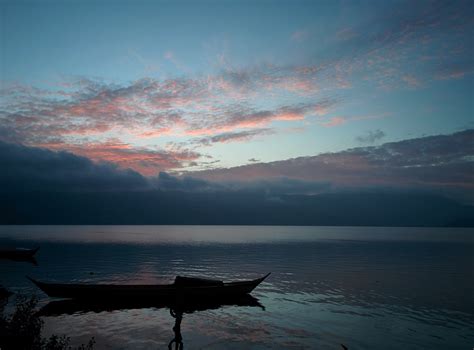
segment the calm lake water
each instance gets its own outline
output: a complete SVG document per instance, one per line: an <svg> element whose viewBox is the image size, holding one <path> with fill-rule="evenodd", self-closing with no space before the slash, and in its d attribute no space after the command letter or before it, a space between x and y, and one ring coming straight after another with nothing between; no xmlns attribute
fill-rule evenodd
<svg viewBox="0 0 474 350"><path fill-rule="evenodd" d="M341 343L351 349L472 349L474 345L474 235L473 229L310 227L194 226L0 226L0 246L42 247L37 254L37 266L29 263L0 260L0 283L14 292L35 293L40 297L40 307L52 301L28 281L25 274L42 280L105 283L169 283L176 275L203 276L226 280L253 279L272 271L271 276L252 293L263 307L230 305L184 314L181 329L185 349L342 349ZM95 337L97 349L165 349L173 336L174 319L167 308L146 307L117 310L74 310L66 314L44 317L46 335L52 333L71 335L73 344L85 343L91 336Z"/></svg>

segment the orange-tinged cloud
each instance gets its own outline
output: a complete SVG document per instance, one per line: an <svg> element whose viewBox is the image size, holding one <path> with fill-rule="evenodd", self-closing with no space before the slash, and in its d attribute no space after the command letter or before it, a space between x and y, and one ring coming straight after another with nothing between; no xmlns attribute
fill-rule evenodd
<svg viewBox="0 0 474 350"><path fill-rule="evenodd" d="M116 139L113 139L102 143L86 143L78 145L65 144L61 142L53 143L44 143L34 144L37 146L60 151L64 150L79 155L84 156L95 161L106 161L114 163L123 168L131 168L147 176L157 175L160 171L168 171L185 167L191 162L195 161L201 157L199 153L187 150L160 150L134 147L129 144L123 143Z"/></svg>
<svg viewBox="0 0 474 350"><path fill-rule="evenodd" d="M325 127L333 127L342 125L346 123L347 121L347 119L343 117L333 117L326 121L320 122L321 125Z"/></svg>

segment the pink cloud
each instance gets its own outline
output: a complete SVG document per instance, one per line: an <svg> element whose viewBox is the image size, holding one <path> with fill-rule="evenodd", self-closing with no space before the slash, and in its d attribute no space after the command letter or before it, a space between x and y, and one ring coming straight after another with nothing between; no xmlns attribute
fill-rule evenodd
<svg viewBox="0 0 474 350"><path fill-rule="evenodd" d="M163 127L163 128L156 129L148 131L143 132L137 135L140 138L151 138L163 136L172 134L172 129L167 127Z"/></svg>
<svg viewBox="0 0 474 350"><path fill-rule="evenodd" d="M264 85L265 89L272 90L281 90L306 95L317 93L319 89L316 84L312 79L308 79L304 77L284 77L286 78L272 79L264 79Z"/></svg>
<svg viewBox="0 0 474 350"><path fill-rule="evenodd" d="M238 86L246 86L248 80L255 81L254 75L264 74L263 80L273 88L279 86L286 91L292 90L309 92L314 90L313 82L301 75L312 74L317 70L313 67L306 67L301 71L293 67L283 70L284 74L279 76L281 69L268 66L262 71L242 71L226 76L214 77L202 79L170 79L162 81L151 79L141 79L125 86L121 86L82 79L68 88L77 90L66 99L44 98L42 92L31 98L31 90L20 99L14 99L7 109L14 111L18 110L22 113L8 113L3 118L7 120L7 127L18 130L18 135L28 143L46 142L50 139L60 138L69 142L80 142L76 138L93 135L97 139L109 132L132 134L139 138L147 138L173 135L180 137L203 135L214 135L244 129L260 128L278 121L290 122L303 120L312 113L323 116L334 103L326 100L310 105L284 106L266 110L255 110L242 101L249 95L229 100L236 101L233 106L224 104L237 91L246 91ZM264 70L276 69L277 75L270 74ZM286 72L291 72L296 77L285 77Z"/></svg>
<svg viewBox="0 0 474 350"><path fill-rule="evenodd" d="M196 136L201 135L209 135L232 131L238 129L246 129L259 128L270 124L276 121L297 121L304 120L306 114L315 106L296 106L298 107L285 106L272 111L267 110L259 111L249 111L245 110L229 112L220 117L213 120L202 128L199 124L191 124L185 132L186 135Z"/></svg>
<svg viewBox="0 0 474 350"><path fill-rule="evenodd" d="M369 120L375 119L379 119L387 117L391 114L387 113L383 113L381 114L373 115L353 116L349 116L345 117L341 116L330 117L329 119L325 119L321 117L318 118L318 124L319 124L325 127L334 127L343 125L349 122Z"/></svg>
<svg viewBox="0 0 474 350"><path fill-rule="evenodd" d="M320 124L321 125L325 127L333 127L342 125L346 123L347 121L347 119L346 118L337 116L338 117L333 117L331 118L327 121L321 121Z"/></svg>
<svg viewBox="0 0 474 350"><path fill-rule="evenodd" d="M95 161L106 161L114 163L123 168L130 168L139 172L144 175L149 176L155 175L161 171L168 171L182 168L187 166L201 157L199 153L188 150L161 150L138 147L133 147L132 145L124 143L117 139L111 139L101 143L96 143L92 142L73 145L61 142L51 143L40 143L33 145L54 150L62 150L86 157Z"/></svg>

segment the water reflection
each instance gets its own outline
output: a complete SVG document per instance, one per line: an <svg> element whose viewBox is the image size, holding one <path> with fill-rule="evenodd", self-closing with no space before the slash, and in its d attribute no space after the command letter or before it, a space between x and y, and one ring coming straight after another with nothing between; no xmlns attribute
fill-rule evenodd
<svg viewBox="0 0 474 350"><path fill-rule="evenodd" d="M0 255L0 260L6 260L18 262L24 262L29 263L35 266L38 266L38 263L35 257L22 258L8 257L1 257Z"/></svg>
<svg viewBox="0 0 474 350"><path fill-rule="evenodd" d="M41 306L48 301L24 276L29 275L41 280L61 282L122 284L170 284L176 275L207 276L223 280L244 280L272 270L272 278L264 282L252 293L266 306L266 313L261 313L258 308L223 308L184 315L182 326L185 342L197 348L229 349L229 341L241 348L315 348L340 349L341 342L351 349L383 348L388 349L464 349L473 343L474 307L474 243L472 231L447 229L326 228L222 227L139 227L20 227L2 230L20 234L16 239L3 239L0 227L0 243L23 247L28 239L28 246L42 246L38 258L40 267L29 264L6 261L0 262L0 281L12 292L39 293ZM154 305L147 308L110 313L71 309L72 315L45 317L45 328L50 333L69 334L74 330L81 330L72 340L79 345L93 335L102 348L143 349L156 348L169 342L173 319L165 312L157 313Z"/></svg>
<svg viewBox="0 0 474 350"><path fill-rule="evenodd" d="M249 307L258 307L262 310L266 310L257 298L247 294L248 295L229 296L209 299L189 300L178 299L165 301L157 301L155 299L113 300L97 302L85 300L75 300L71 299L65 300L52 301L42 307L38 313L39 316L48 316L46 317L65 315L69 315L92 312L98 313L103 312L111 312L115 310L146 309L151 309L155 310L164 309L169 309L169 313L176 320L173 327L174 337L168 344L168 349L180 350L184 348L183 338L181 334L181 323L185 314L191 314L197 312L209 310L217 310L226 306Z"/></svg>
<svg viewBox="0 0 474 350"><path fill-rule="evenodd" d="M175 347L175 350L182 350L184 346L183 341L183 339L181 333L181 324L183 316L183 313L178 310L170 309L170 312L171 316L175 318L175 324L173 328L174 333L174 337L170 342L168 345L168 350L172 350L173 346L174 343Z"/></svg>

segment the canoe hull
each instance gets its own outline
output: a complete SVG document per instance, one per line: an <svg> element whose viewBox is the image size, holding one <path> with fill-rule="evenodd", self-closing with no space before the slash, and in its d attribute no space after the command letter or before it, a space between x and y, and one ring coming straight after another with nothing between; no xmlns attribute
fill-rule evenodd
<svg viewBox="0 0 474 350"><path fill-rule="evenodd" d="M0 258L4 259L19 260L25 260L32 259L36 253L39 249L40 248L36 248L34 249L22 249L0 250Z"/></svg>
<svg viewBox="0 0 474 350"><path fill-rule="evenodd" d="M224 283L218 286L177 286L173 284L167 285L114 285L80 284L58 284L41 282L30 278L33 283L50 297L81 299L110 299L141 298L149 299L154 298L167 299L179 297L188 297L205 298L222 297L248 294L260 284L268 275L261 278L249 281Z"/></svg>

